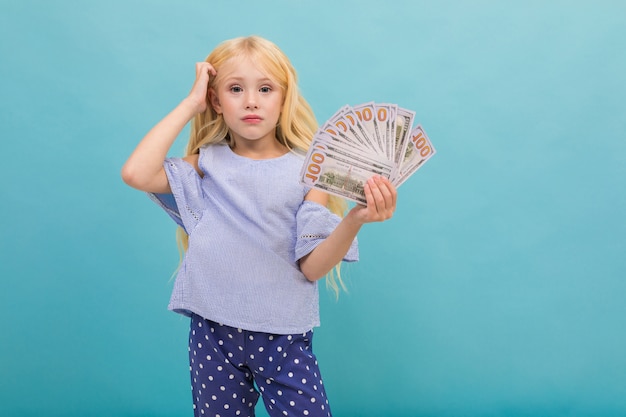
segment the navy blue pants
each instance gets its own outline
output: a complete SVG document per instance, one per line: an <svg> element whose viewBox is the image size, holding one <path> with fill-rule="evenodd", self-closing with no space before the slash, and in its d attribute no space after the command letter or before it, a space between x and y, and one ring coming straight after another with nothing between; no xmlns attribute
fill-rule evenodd
<svg viewBox="0 0 626 417"><path fill-rule="evenodd" d="M191 320L189 347L190 366L195 416L207 416L220 417L235 416L254 417L254 408L260 395L270 416L291 416L330 417L331 413L316 359L312 352L312 331L303 334L287 335L276 335L233 328L210 321L194 314Z"/></svg>

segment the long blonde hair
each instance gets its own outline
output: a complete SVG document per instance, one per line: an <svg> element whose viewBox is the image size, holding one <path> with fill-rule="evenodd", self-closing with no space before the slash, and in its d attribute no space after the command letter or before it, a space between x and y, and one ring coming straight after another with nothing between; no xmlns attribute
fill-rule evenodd
<svg viewBox="0 0 626 417"><path fill-rule="evenodd" d="M289 59L273 42L257 36L250 36L236 38L222 42L209 55L205 61L211 64L217 72L217 76L209 81L209 89L215 90L221 80L220 67L233 58L247 57L257 64L281 88L284 98L276 134L277 140L291 151L306 152L318 127L318 123L310 106L300 93L297 82L297 74ZM205 112L195 116L191 124L190 138L186 148L185 156L199 153L200 148L208 144L213 144L225 141L233 146L233 141L223 117L217 113L209 103ZM340 275L340 262L326 275L326 284L337 296L341 288L346 290ZM340 197L329 196L328 209L343 218L347 208L346 201ZM182 255L188 248L188 237L181 227L177 231L177 239Z"/></svg>

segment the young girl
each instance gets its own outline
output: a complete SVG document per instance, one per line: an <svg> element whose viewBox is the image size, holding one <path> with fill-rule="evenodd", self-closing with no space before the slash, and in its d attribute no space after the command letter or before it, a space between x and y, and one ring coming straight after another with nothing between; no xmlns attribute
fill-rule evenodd
<svg viewBox="0 0 626 417"><path fill-rule="evenodd" d="M383 177L370 178L365 188L367 206L357 205L342 218L345 202L299 183L300 168L317 126L313 113L298 91L295 71L288 59L276 45L264 39L253 36L229 40L219 45L203 62L196 64L196 80L188 96L142 139L123 167L121 176L128 185L148 193L182 228L181 239L185 252L174 286L169 309L191 317L189 349L195 416L252 416L260 394L271 416L331 416L317 361L312 352L312 329L319 325L318 281L343 261L357 261L356 235L363 224L390 219L396 207L396 189ZM184 158L166 158L169 149L186 124L193 120L190 138Z"/></svg>

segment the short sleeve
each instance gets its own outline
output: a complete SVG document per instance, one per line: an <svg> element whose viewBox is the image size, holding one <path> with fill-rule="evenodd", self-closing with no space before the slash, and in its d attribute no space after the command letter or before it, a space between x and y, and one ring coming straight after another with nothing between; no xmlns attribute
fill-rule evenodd
<svg viewBox="0 0 626 417"><path fill-rule="evenodd" d="M172 193L168 194L148 193L148 196L156 203L180 226L184 229L187 234L190 234L200 220L203 209L203 203L201 182L201 178L192 165L188 163L181 158L169 158L164 161L164 167Z"/></svg>
<svg viewBox="0 0 626 417"><path fill-rule="evenodd" d="M296 215L296 224L297 234L295 251L296 259L300 259L308 254L316 248L323 240L327 238L340 222L341 218L335 214L329 211L326 207L314 202L305 200L300 207ZM358 261L359 257L358 248L358 240L355 238L342 261L349 262Z"/></svg>

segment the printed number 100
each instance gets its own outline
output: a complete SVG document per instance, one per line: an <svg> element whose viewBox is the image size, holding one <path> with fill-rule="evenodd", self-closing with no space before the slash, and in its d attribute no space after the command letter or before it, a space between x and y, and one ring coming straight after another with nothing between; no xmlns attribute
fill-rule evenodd
<svg viewBox="0 0 626 417"><path fill-rule="evenodd" d="M413 143L415 147L419 152L422 157L426 157L427 156L431 153L431 149L428 145L426 140L421 131L417 135L413 136L411 140Z"/></svg>
<svg viewBox="0 0 626 417"><path fill-rule="evenodd" d="M313 183L317 182L321 168L320 164L324 163L324 155L315 151L311 156L311 163L309 163L307 167L307 171L305 177L310 179Z"/></svg>

